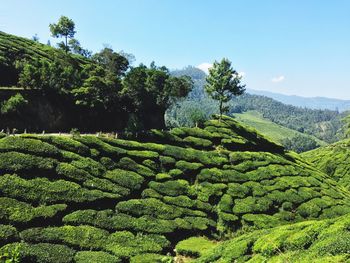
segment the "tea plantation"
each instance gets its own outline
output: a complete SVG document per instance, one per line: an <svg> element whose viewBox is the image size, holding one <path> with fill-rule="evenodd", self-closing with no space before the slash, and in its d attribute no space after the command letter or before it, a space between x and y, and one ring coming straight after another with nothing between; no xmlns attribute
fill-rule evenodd
<svg viewBox="0 0 350 263"><path fill-rule="evenodd" d="M333 144L326 147L319 148L312 151L306 152L302 154L303 158L313 164L322 171L329 175L341 185L348 189L349 189L350 185L349 162L350 164L350 140L346 139Z"/></svg>
<svg viewBox="0 0 350 263"><path fill-rule="evenodd" d="M170 262L196 258L200 262L265 262L289 262L296 259L312 261L316 256L325 262L340 262L348 257L343 254L350 250L349 227L350 217L344 215L350 212L350 194L347 189L324 173L309 165L294 153L285 152L282 147L271 142L253 130L240 124L233 119L226 117L222 120L214 119L206 122L203 128L176 128L170 131L155 130L131 140L116 139L102 136L59 136L39 135L1 136L0 145L0 262L10 258L15 262ZM231 241L221 242L229 237Z"/></svg>

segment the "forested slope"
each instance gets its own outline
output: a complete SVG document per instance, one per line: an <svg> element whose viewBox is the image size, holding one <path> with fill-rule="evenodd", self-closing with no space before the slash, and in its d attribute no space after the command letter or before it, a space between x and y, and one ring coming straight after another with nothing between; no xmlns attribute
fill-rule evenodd
<svg viewBox="0 0 350 263"><path fill-rule="evenodd" d="M255 229L264 229L300 221L319 218L332 218L350 212L349 192L325 174L306 164L296 155L285 152L282 147L269 141L249 128L241 125L231 118L226 117L221 121L215 119L206 122L204 128L176 128L169 132L153 131L141 134L133 140L126 140L92 136L56 136L34 135L8 136L0 139L0 237L1 253L7 257L18 256L22 262L159 262L166 260L171 262L176 244L181 240L200 235L215 240Z"/></svg>
<svg viewBox="0 0 350 263"><path fill-rule="evenodd" d="M254 111L258 112L265 118L279 125L298 131L307 135L312 135L323 141L330 143L338 140L338 133L342 126L341 119L347 115L347 112L340 113L334 110L320 110L298 107L284 104L271 98L264 96L250 94L248 89L246 93L233 99L228 103L230 115L237 113L243 113L249 111ZM191 76L195 83L195 87L186 100L180 102L169 109L167 113L168 125L194 125L193 116L198 116L198 112L202 112L203 116L210 117L212 113L217 113L218 109L217 103L206 96L204 89L206 74L197 68L189 67L182 70L178 70L173 73L177 76L186 75Z"/></svg>

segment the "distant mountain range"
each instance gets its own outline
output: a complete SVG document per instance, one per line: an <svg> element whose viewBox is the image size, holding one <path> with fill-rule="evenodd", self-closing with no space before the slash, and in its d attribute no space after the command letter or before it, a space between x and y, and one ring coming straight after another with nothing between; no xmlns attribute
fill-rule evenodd
<svg viewBox="0 0 350 263"><path fill-rule="evenodd" d="M341 112L345 111L350 110L350 100L344 100L331 98L321 97L305 97L293 95L287 95L266 91L247 89L247 93L264 96L274 99L283 103L291 105L300 107L304 107L312 109L322 109L337 110Z"/></svg>

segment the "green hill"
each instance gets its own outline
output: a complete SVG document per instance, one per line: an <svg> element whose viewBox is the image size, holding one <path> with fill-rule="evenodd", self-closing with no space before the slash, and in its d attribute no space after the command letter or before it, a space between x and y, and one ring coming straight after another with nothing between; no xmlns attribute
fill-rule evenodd
<svg viewBox="0 0 350 263"><path fill-rule="evenodd" d="M70 63L76 67L80 67L90 62L83 57L78 55L68 55L61 50L54 48L50 46L39 43L32 40L28 39L5 33L0 30L0 70L1 74L0 81L0 86L15 86L18 81L18 76L19 72L16 68L16 63L22 60L32 61L36 59L43 59L49 61L53 61L54 59L63 60L67 59L69 56Z"/></svg>
<svg viewBox="0 0 350 263"><path fill-rule="evenodd" d="M200 257L192 262L209 263L218 262L222 263L239 262L286 262L305 263L309 262L330 263L348 262L350 259L349 248L350 234L349 229L350 219L350 215L346 215L335 219L321 220L314 220L281 226L275 228L260 230L240 235L228 241L220 243L214 242L202 237L190 238L179 243L176 247L178 253L178 257Z"/></svg>
<svg viewBox="0 0 350 263"><path fill-rule="evenodd" d="M292 138L297 136L301 136L306 138L310 140L315 140L319 146L323 146L327 145L327 143L319 139L314 136L302 133L283 126L273 122L263 117L262 114L256 111L248 111L243 113L234 113L233 116L239 121L253 127L258 131L266 136L272 140L278 143L282 144L285 139Z"/></svg>
<svg viewBox="0 0 350 263"><path fill-rule="evenodd" d="M350 175L349 171L350 167L349 165L350 161L350 140L346 139L330 145L328 146L319 148L312 151L306 152L302 154L303 158L311 163L315 166L322 171L326 173L343 186L349 189L350 187Z"/></svg>
<svg viewBox="0 0 350 263"><path fill-rule="evenodd" d="M168 132L154 131L139 134L132 140L115 139L101 136L63 136L35 135L5 136L0 141L0 253L2 260L13 256L24 262L170 262L176 244L191 237L202 236L213 240L217 240L255 229L264 229L306 220L322 218L332 218L350 212L349 200L350 193L325 174L303 162L298 155L285 152L282 147L271 142L253 130L240 124L233 119L226 117L221 122L216 119L206 122L204 128L176 128ZM236 246L234 241L233 249L241 250L241 242ZM275 233L273 229L256 233ZM251 238L248 233L243 239Z"/></svg>

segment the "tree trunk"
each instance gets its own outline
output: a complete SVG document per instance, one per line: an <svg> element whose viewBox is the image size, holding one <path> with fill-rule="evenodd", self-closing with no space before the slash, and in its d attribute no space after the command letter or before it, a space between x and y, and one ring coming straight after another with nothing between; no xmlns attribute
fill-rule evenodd
<svg viewBox="0 0 350 263"><path fill-rule="evenodd" d="M220 99L219 106L219 113L220 113L219 117L219 121L221 122L223 109L223 103Z"/></svg>
<svg viewBox="0 0 350 263"><path fill-rule="evenodd" d="M67 40L67 36L65 36L65 45L66 51L65 49L66 53L68 53L68 47Z"/></svg>

